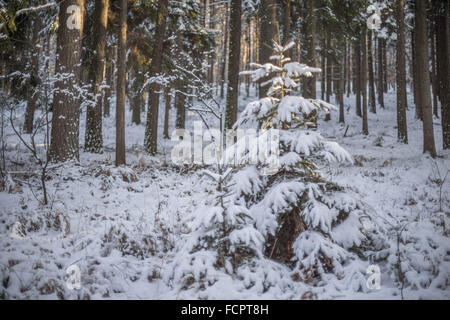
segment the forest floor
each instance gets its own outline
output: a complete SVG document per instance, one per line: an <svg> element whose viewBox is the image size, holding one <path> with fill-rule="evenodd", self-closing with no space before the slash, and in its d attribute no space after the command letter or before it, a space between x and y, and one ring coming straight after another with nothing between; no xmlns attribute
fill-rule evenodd
<svg viewBox="0 0 450 320"><path fill-rule="evenodd" d="M49 206L39 204L42 197L38 176L29 173L37 168L27 165L34 162L8 125L5 129L7 141L7 166L12 175L0 195L0 297L11 299L35 298L44 299L67 298L114 299L157 299L196 298L170 287L166 267L176 254L173 249L178 241L182 241L187 232L183 227L183 218L186 214L213 204L217 195L215 186L193 166L174 166L170 160L170 149L173 143L160 140L160 155L152 157L145 154L142 147L145 125L128 125L126 129L127 167L114 167L115 118L111 116L103 122L105 153L96 156L81 151L79 164L68 164L52 169L46 183L49 190ZM409 100L408 121L409 145L397 143L395 95L390 93L385 96L386 109L378 109L376 114L369 113L369 136L361 134L362 119L355 115L354 97L346 98L345 125L337 124L338 113L333 113L330 122L319 121L318 129L324 136L341 144L354 158L355 164L325 166L321 169L327 179L346 185L358 193L376 219L385 220L384 227L395 231L398 226L414 224L409 230L427 236L442 228L446 241L435 246L444 248L444 276L450 284L450 240L448 236L450 208L450 175L444 183L439 183L450 169L450 151L442 151L442 139L440 119L434 119L436 144L439 157L435 160L422 153L422 124L414 116L413 102ZM367 292L338 291L329 286L313 289L318 299L400 299L402 294L405 299L450 299L449 288L407 288L401 292L392 271L381 265L381 287ZM239 299L274 299L286 297L283 292L268 292L263 295L251 290L236 291L231 283L210 291L208 298ZM71 291L67 286L67 269L74 264L81 270L81 289ZM18 127L23 123L23 106L19 106L16 120ZM83 112L80 131L80 144L84 143L84 116ZM298 295L290 298L302 298L306 284L298 285ZM131 114L127 107L126 122L130 122ZM255 98L241 100L241 107ZM425 254L416 259L428 260ZM187 123L192 120L188 112Z"/></svg>

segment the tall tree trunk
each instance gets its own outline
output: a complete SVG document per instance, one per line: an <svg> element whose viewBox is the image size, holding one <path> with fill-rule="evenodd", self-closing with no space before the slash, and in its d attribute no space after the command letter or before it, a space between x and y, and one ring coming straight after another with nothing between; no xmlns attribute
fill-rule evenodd
<svg viewBox="0 0 450 320"><path fill-rule="evenodd" d="M260 31L259 48L259 63L263 64L269 62L272 51L272 41L275 35L274 32L274 27L272 24L271 13L271 9L273 4L273 0L261 0L260 3L259 12L261 23ZM261 99L267 95L268 87L261 87L260 83L268 80L264 78L259 83L259 98Z"/></svg>
<svg viewBox="0 0 450 320"><path fill-rule="evenodd" d="M347 67L347 73L346 71L347 77L347 87L346 85L347 93L347 97L349 97L353 89L353 85L354 83L352 79L353 79L353 72L354 74L353 67L353 61L352 52L353 54L351 42L347 42L347 52L348 56Z"/></svg>
<svg viewBox="0 0 450 320"><path fill-rule="evenodd" d="M345 71L344 73L345 67L343 61L344 60L346 60L346 55L345 51L346 43L344 43L341 47L341 64L342 65L338 66L339 71L338 90L339 114L339 120L340 124L345 122L344 111L344 91Z"/></svg>
<svg viewBox="0 0 450 320"><path fill-rule="evenodd" d="M237 118L239 90L239 75L241 42L241 12L242 0L232 1L230 13L230 43L229 60L228 79L226 107L225 128L231 129Z"/></svg>
<svg viewBox="0 0 450 320"><path fill-rule="evenodd" d="M184 94L180 93L177 92L175 98L175 105L177 113L176 114L176 121L175 125L176 129L184 129L185 127L185 120L186 116L185 111L185 103L186 97Z"/></svg>
<svg viewBox="0 0 450 320"><path fill-rule="evenodd" d="M333 66L331 54L331 35L327 33L326 46L326 52L327 50L326 57L326 70L327 68L326 75L326 102L330 102L330 100L332 92L332 88ZM331 119L331 114L332 113L328 112L325 115L325 121L330 121Z"/></svg>
<svg viewBox="0 0 450 320"><path fill-rule="evenodd" d="M306 64L309 66L316 67L316 54L315 50L316 42L316 20L315 9L313 0L307 0L306 3L307 16L306 21L306 48L307 52L306 57ZM316 98L316 78L314 75L311 77L305 78L304 85L304 97L314 99Z"/></svg>
<svg viewBox="0 0 450 320"><path fill-rule="evenodd" d="M108 16L109 4L109 0L95 0L95 5L93 18L94 20L94 30L92 43L94 52L89 67L89 79L92 87L91 91L94 98L95 106L88 106L86 114L85 148L86 151L94 153L103 153L102 124L102 94L101 85L103 84L105 72L105 57L106 35Z"/></svg>
<svg viewBox="0 0 450 320"><path fill-rule="evenodd" d="M325 55L321 55L321 69L322 71L320 77L321 75L321 100L325 100L326 82L325 83L326 77L326 64Z"/></svg>
<svg viewBox="0 0 450 320"><path fill-rule="evenodd" d="M423 120L423 113L421 107L421 102L420 104L421 99L420 95L421 93L419 87L419 82L421 81L418 70L418 66L419 62L418 63L417 46L418 48L417 41L417 32L414 28L411 32L412 61L413 79L414 101L416 109L415 110L415 114L417 119Z"/></svg>
<svg viewBox="0 0 450 320"><path fill-rule="evenodd" d="M223 51L221 61L221 77L220 94L220 98L223 99L225 94L225 85L227 66L227 54L229 38L229 13L228 6L229 6L228 2L226 3L225 4L225 19L224 38Z"/></svg>
<svg viewBox="0 0 450 320"><path fill-rule="evenodd" d="M408 143L406 112L406 103L405 99L406 95L406 82L405 41L404 6L404 0L396 0L396 13L397 35L397 72L396 76L397 88L397 122L398 140L403 143Z"/></svg>
<svg viewBox="0 0 450 320"><path fill-rule="evenodd" d="M37 13L34 17L33 33L31 41L33 47L30 53L31 55L31 72L27 97L27 104L25 116L24 127L24 133L32 133L33 129L34 116L36 103L39 95L37 91L36 92L36 87L39 81L39 63L40 49L38 46L40 39L39 32L41 28L41 19Z"/></svg>
<svg viewBox="0 0 450 320"><path fill-rule="evenodd" d="M113 78L113 72L114 72L112 63L111 58L111 50L107 50L107 54L108 58L106 60L106 87L104 92L103 107L103 114L106 118L110 116L110 99L112 94Z"/></svg>
<svg viewBox="0 0 450 320"><path fill-rule="evenodd" d="M449 0L444 3L439 0L433 0L433 5L437 7L436 27L437 43L436 52L437 50L437 71L439 86L439 97L441 104L441 119L442 123L443 145L443 149L450 149L450 60L450 47L449 40L450 36L449 23Z"/></svg>
<svg viewBox="0 0 450 320"><path fill-rule="evenodd" d="M383 83L383 89L384 93L388 93L388 71L387 73L388 68L387 55L387 50L386 39L383 39L382 45L383 47L383 67L384 71L383 76L384 76Z"/></svg>
<svg viewBox="0 0 450 320"><path fill-rule="evenodd" d="M116 153L115 166L126 165L125 141L125 108L126 86L126 73L127 29L127 0L120 0L120 18L119 36L118 34L119 41L117 65L117 78L116 101Z"/></svg>
<svg viewBox="0 0 450 320"><path fill-rule="evenodd" d="M130 101L132 113L132 123L139 125L141 122L141 114L142 106L145 102L145 99L143 102L143 94L142 90L144 82L144 77L140 71L138 59L138 50L136 46L129 49L129 61L131 76L131 88L130 92L131 97Z"/></svg>
<svg viewBox="0 0 450 320"><path fill-rule="evenodd" d="M367 102L368 104L367 93L367 66L368 62L367 53L367 34L366 30L363 30L362 35L362 57L361 78L362 100L362 126L363 134L367 135L369 134L368 127Z"/></svg>
<svg viewBox="0 0 450 320"><path fill-rule="evenodd" d="M415 6L415 22L416 44L417 68L417 75L419 76L418 87L420 94L419 107L422 112L423 120L423 132L424 152L428 152L433 158L436 157L436 153L434 137L432 112L430 90L429 64L428 59L428 44L427 35L426 12L426 7L427 3L424 1L416 1Z"/></svg>
<svg viewBox="0 0 450 320"><path fill-rule="evenodd" d="M362 84L361 74L362 70L361 69L361 46L359 41L358 41L355 46L356 76L355 88L356 100L356 112L357 116L362 117L361 96L361 82Z"/></svg>
<svg viewBox="0 0 450 320"><path fill-rule="evenodd" d="M378 39L378 80L377 89L378 97L378 101L380 105L383 110L385 108L384 101L384 89L383 91L384 83L384 76L383 55L383 49L384 51L383 44L383 40L385 39L379 38Z"/></svg>
<svg viewBox="0 0 450 320"><path fill-rule="evenodd" d="M431 68L431 76L430 78L432 86L433 106L433 115L437 117L438 118L439 117L438 112L438 104L437 97L438 87L439 85L437 80L436 65L436 56L435 27L435 23L434 21L430 21L430 40ZM435 13L430 17L435 18L437 18L436 17Z"/></svg>
<svg viewBox="0 0 450 320"><path fill-rule="evenodd" d="M326 43L326 66L327 70L326 79L326 102L330 102L330 97L332 93L332 70L333 68L331 56L330 50L331 52L331 36L328 32L327 34Z"/></svg>
<svg viewBox="0 0 450 320"><path fill-rule="evenodd" d="M169 137L169 117L171 102L170 88L171 87L167 86L164 91L165 101L165 105L164 124L163 137L166 139L170 138Z"/></svg>
<svg viewBox="0 0 450 320"><path fill-rule="evenodd" d="M155 82L150 84L149 92L148 105L146 128L144 144L146 151L152 155L155 155L157 151L157 133L158 125L159 93L160 85ZM163 53L163 42L165 37L166 23L166 17L168 13L168 7L167 9L168 0L160 0L158 6L158 11L155 41L153 47L150 75L151 77L155 76L161 72Z"/></svg>
<svg viewBox="0 0 450 320"><path fill-rule="evenodd" d="M283 44L285 45L289 43L291 38L291 0L284 0L283 3L283 28L284 26L283 33ZM287 57L291 57L291 50L288 50L285 54Z"/></svg>
<svg viewBox="0 0 450 320"><path fill-rule="evenodd" d="M369 30L368 33L367 47L368 55L368 61L369 83L369 100L370 112L375 113L376 113L376 107L375 86L374 72L373 57L373 48L372 31Z"/></svg>
<svg viewBox="0 0 450 320"><path fill-rule="evenodd" d="M72 159L79 160L79 127L80 101L77 90L80 80L80 70L81 44L83 32L84 6L84 0L67 0L60 3L59 18L60 24L57 33L57 47L56 74L60 75L65 74L70 74L74 76L64 77L55 83L55 91L54 98L50 149L49 153L51 161L60 162ZM69 7L76 9L68 13Z"/></svg>

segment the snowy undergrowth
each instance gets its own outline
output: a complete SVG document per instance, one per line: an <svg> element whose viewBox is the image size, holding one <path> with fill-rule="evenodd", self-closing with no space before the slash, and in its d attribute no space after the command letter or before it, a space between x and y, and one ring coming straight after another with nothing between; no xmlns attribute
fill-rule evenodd
<svg viewBox="0 0 450 320"><path fill-rule="evenodd" d="M7 154L11 176L0 196L0 296L9 299L28 298L103 299L114 298L161 299L174 298L299 299L304 298L333 299L400 299L402 295L407 299L429 298L449 299L449 244L450 182L446 180L441 189L439 181L450 167L450 153L441 149L440 120L435 119L436 144L440 158L434 160L422 154L421 122L414 119L414 110L408 110L409 146L396 143L395 93L386 95L386 110L379 110L376 116L369 113L369 137L361 135L361 119L354 115L354 97L347 98L346 125L338 125L334 113L330 122L319 121L318 125L323 137L338 141L355 159L354 165L319 165L326 179L347 187L365 206L383 239L383 248L369 261L356 260L343 266L349 276L340 280L324 275L320 286L313 287L299 280L288 267L268 259L253 259L253 265L233 275L224 268L214 271L215 283L207 290L180 290L174 286L170 267L185 255L196 214L216 205L218 193L215 185L195 168L175 167L170 164L170 148L160 148L162 154L157 157L143 156L141 146L145 126L127 125L128 168L115 168L112 164L115 155L110 151L114 144L114 118L106 119L104 129L106 153L95 156L82 152L79 164L70 164L53 170L48 181L50 206L41 206L38 201L41 195L36 177L19 174L30 169L22 164L30 157L11 132L7 131ZM347 286L355 281L350 275L359 276L358 282L364 284L366 268L372 262L381 268L381 288L377 290ZM81 269L81 290L71 290L66 286L67 268L75 264ZM261 283L261 274L266 275L267 287L252 284ZM21 238L10 237L15 229ZM404 278L399 279L399 264ZM241 100L241 108L254 97L247 101ZM23 121L23 115L19 114L17 122ZM168 143L161 139L160 147Z"/></svg>

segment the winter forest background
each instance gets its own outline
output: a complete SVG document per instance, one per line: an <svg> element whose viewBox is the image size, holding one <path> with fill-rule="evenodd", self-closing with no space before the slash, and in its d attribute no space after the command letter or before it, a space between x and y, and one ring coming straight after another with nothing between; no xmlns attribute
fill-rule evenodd
<svg viewBox="0 0 450 320"><path fill-rule="evenodd" d="M1 115L0 160L0 299L450 299L450 269L450 94L449 0L179 0L0 0L0 97Z"/></svg>

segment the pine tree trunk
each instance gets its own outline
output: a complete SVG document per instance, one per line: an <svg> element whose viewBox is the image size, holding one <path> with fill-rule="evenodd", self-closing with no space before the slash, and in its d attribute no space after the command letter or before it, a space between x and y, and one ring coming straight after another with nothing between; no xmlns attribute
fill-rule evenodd
<svg viewBox="0 0 450 320"><path fill-rule="evenodd" d="M184 129L185 127L185 117L186 119L185 112L185 103L186 97L185 95L180 93L176 93L175 100L175 105L177 113L176 114L176 121L175 125L176 129Z"/></svg>
<svg viewBox="0 0 450 320"><path fill-rule="evenodd" d="M107 61L106 68L106 86L104 94L103 105L103 114L106 118L110 116L110 100L112 91L113 81L113 67L110 58L107 58L106 61ZM107 50L107 53L110 53L111 50ZM110 54L107 55L110 56Z"/></svg>
<svg viewBox="0 0 450 320"><path fill-rule="evenodd" d="M326 43L326 66L327 70L326 79L326 102L330 102L330 97L332 93L332 68L333 68L330 50L331 48L331 38L330 34L327 34Z"/></svg>
<svg viewBox="0 0 450 320"><path fill-rule="evenodd" d="M165 101L165 105L164 124L163 137L166 139L170 138L169 137L169 117L171 102L170 88L171 87L167 86L164 91Z"/></svg>
<svg viewBox="0 0 450 320"><path fill-rule="evenodd" d="M119 38L118 56L117 63L117 75L116 108L116 153L115 166L126 165L125 145L125 108L126 86L126 73L127 29L127 0L120 0L120 22L118 38Z"/></svg>
<svg viewBox="0 0 450 320"><path fill-rule="evenodd" d="M363 134L367 135L369 134L368 127L367 102L368 104L367 97L367 66L368 62L367 55L367 35L366 30L363 30L362 37L362 56L361 79L362 101L362 119L363 123L362 126Z"/></svg>
<svg viewBox="0 0 450 320"><path fill-rule="evenodd" d="M152 155L157 154L157 137L158 121L159 99L160 95L159 94L160 85L155 82L150 84L149 90L148 107L146 126L144 146L145 144L145 150ZM157 24L155 34L155 39L153 47L150 75L151 77L155 76L161 72L163 53L163 42L165 38L166 22L166 17L168 13L168 0L160 0L158 7Z"/></svg>
<svg viewBox="0 0 450 320"><path fill-rule="evenodd" d="M436 157L436 153L434 137L431 101L430 90L429 64L428 55L427 25L426 22L426 1L416 1L415 6L415 23L416 45L417 71L418 79L420 79L417 84L419 95L419 102L418 106L422 113L423 119L423 132L424 152L428 152L433 158Z"/></svg>
<svg viewBox="0 0 450 320"><path fill-rule="evenodd" d="M227 53L229 38L229 17L228 8L229 4L225 2L225 21L224 38L223 51L221 60L221 77L220 94L220 98L223 99L225 94L225 85L227 66Z"/></svg>
<svg viewBox="0 0 450 320"><path fill-rule="evenodd" d="M55 162L61 162L72 159L79 160L79 129L80 101L77 90L80 82L80 72L81 44L83 32L84 6L84 0L67 0L60 3L59 18L60 24L57 33L57 57L55 70L57 75L68 74L74 75L70 77L64 77L55 83L55 91L53 105L53 111L51 137L51 141L49 153L51 160ZM74 8L79 8L73 14L67 13L69 6L76 6Z"/></svg>
<svg viewBox="0 0 450 320"><path fill-rule="evenodd" d="M344 111L344 86L345 76L344 72L345 68L343 61L344 60L346 59L345 48L346 44L344 42L344 44L341 48L341 65L338 67L339 71L338 93L339 111L339 120L340 124L345 122Z"/></svg>
<svg viewBox="0 0 450 320"><path fill-rule="evenodd" d="M284 25L283 34L283 45L284 45L288 44L291 38L291 0L284 0L283 3L283 27ZM289 50L284 54L288 57L291 57L291 50Z"/></svg>
<svg viewBox="0 0 450 320"><path fill-rule="evenodd" d="M324 37L323 39L322 37L320 47L321 45L321 55L320 53L321 69L320 77L321 83L321 100L325 101L326 85L326 52L325 54L326 48L326 43ZM324 31L324 29L322 26L321 31Z"/></svg>
<svg viewBox="0 0 450 320"><path fill-rule="evenodd" d="M132 123L139 125L141 122L141 115L142 105L146 101L143 101L143 94L141 91L143 87L144 82L144 78L140 72L139 68L138 57L138 49L134 44L133 47L129 49L129 61L131 76L131 97L130 101L132 113Z"/></svg>
<svg viewBox="0 0 450 320"><path fill-rule="evenodd" d="M375 113L376 113L376 107L375 86L374 72L373 57L373 50L372 31L369 30L368 33L367 47L368 55L368 60L369 82L369 100L370 112Z"/></svg>
<svg viewBox="0 0 450 320"><path fill-rule="evenodd" d="M316 17L314 4L314 0L307 0L306 3L307 16L306 21L306 48L307 52L306 57L306 64L312 67L316 67L317 62L315 48L316 50ZM305 78L304 85L304 92L303 94L305 98L316 99L316 76L314 75L311 77Z"/></svg>
<svg viewBox="0 0 450 320"><path fill-rule="evenodd" d="M347 98L350 97L351 94L354 89L353 88L353 83L354 85L353 78L353 61L352 52L353 54L351 42L347 42L347 53L348 57L347 66L347 87L346 85L347 93Z"/></svg>
<svg viewBox="0 0 450 320"><path fill-rule="evenodd" d="M415 110L415 114L417 119L423 120L423 114L421 100L422 102L421 93L422 93L419 88L419 84L421 81L418 69L418 63L419 65L417 50L418 52L418 42L417 37L418 37L416 28L411 31L412 55L412 60L413 78L414 100L415 105L416 109ZM415 6L415 4L412 5Z"/></svg>
<svg viewBox="0 0 450 320"><path fill-rule="evenodd" d="M361 84L362 83L361 74L362 70L361 69L361 47L359 42L359 40L355 46L355 50L356 70L356 81L355 85L356 103L356 112L357 116L362 117L361 95L362 91Z"/></svg>
<svg viewBox="0 0 450 320"><path fill-rule="evenodd" d="M438 87L439 85L437 80L436 67L436 60L435 29L435 25L434 21L430 21L430 43L431 65L431 76L430 78L432 86L433 104L433 115L438 118L439 117L438 112L438 104L437 97ZM437 17L434 15L431 16L434 20Z"/></svg>
<svg viewBox="0 0 450 320"><path fill-rule="evenodd" d="M93 52L92 60L89 66L89 79L92 87L91 91L93 95L95 106L88 106L86 113L85 149L87 152L98 153L103 153L102 124L102 94L101 85L103 84L105 72L105 57L106 35L108 16L109 4L109 0L95 0L94 16L93 14L94 24L93 41L92 41L94 53Z"/></svg>
<svg viewBox="0 0 450 320"><path fill-rule="evenodd" d="M437 50L437 73L439 85L439 97L441 104L441 119L442 123L443 145L443 149L450 149L450 60L450 47L449 40L450 36L449 23L449 2L442 3L440 0L434 0L433 5L437 7L436 27L437 43L436 52Z"/></svg>
<svg viewBox="0 0 450 320"><path fill-rule="evenodd" d="M259 46L259 63L263 64L269 62L269 59L272 53L272 40L274 37L274 29L272 25L272 20L271 7L273 4L273 0L260 0L260 6L259 13L261 21L260 33ZM264 78L259 83L259 99L266 97L268 89L268 87L261 87L260 83L268 80Z"/></svg>
<svg viewBox="0 0 450 320"><path fill-rule="evenodd" d="M384 74L383 72L384 77L383 82L383 89L384 93L388 93L388 80L387 73L388 75L387 68L388 70L387 56L387 52L386 39L383 39L382 43L383 51L383 66Z"/></svg>
<svg viewBox="0 0 450 320"><path fill-rule="evenodd" d="M229 60L228 79L226 107L225 128L231 129L237 118L239 90L239 77L240 57L241 43L240 45L241 35L241 12L242 0L236 0L232 1L230 13L230 43Z"/></svg>
<svg viewBox="0 0 450 320"><path fill-rule="evenodd" d="M397 34L397 72L396 76L397 88L397 122L398 140L403 143L408 143L406 114L406 103L405 99L406 95L406 83L405 40L404 8L404 0L396 0L396 12Z"/></svg>
<svg viewBox="0 0 450 320"><path fill-rule="evenodd" d="M343 71L344 69L343 78L344 81L343 86L343 93L345 94L347 86L348 68L349 58L350 54L348 53L347 46L347 41L345 40L343 52L344 56L343 57Z"/></svg>
<svg viewBox="0 0 450 320"><path fill-rule="evenodd" d="M40 17L37 13L34 17L33 34L31 41L33 46L33 50L31 50L31 72L27 97L27 106L25 114L24 129L23 127L25 133L32 133L36 103L39 95L36 91L36 87L39 81L39 63L40 49L38 46L40 39L39 32L42 26Z"/></svg>
<svg viewBox="0 0 450 320"><path fill-rule="evenodd" d="M383 39L379 37L378 42L378 82L377 89L378 97L378 101L380 105L383 110L385 108L384 101L384 89L383 91L384 85L384 76L383 55Z"/></svg>

